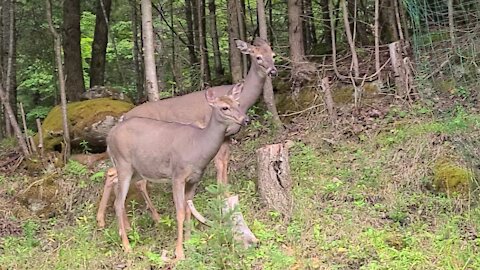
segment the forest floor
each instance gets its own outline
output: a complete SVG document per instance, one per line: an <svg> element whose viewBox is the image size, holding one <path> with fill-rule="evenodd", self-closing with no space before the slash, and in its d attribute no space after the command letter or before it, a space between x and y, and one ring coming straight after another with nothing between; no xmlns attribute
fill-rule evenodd
<svg viewBox="0 0 480 270"><path fill-rule="evenodd" d="M315 269L480 269L480 214L477 176L480 162L480 115L477 110L457 104L439 113L425 105L418 104L405 107L390 106L382 111L367 109L356 115L342 115L336 127L330 127L324 113L314 112L291 119L287 132L274 136L268 125L268 114L260 115L238 136L232 152L229 189L240 196L242 214L261 243L256 248L245 249L232 240L227 226L220 221L211 227L195 224L191 239L185 243L187 259L174 265L163 262L162 251L167 250L167 256L172 257L176 237L175 216L170 185L150 185L150 191L162 219L155 225L140 199L128 202L132 230L129 236L134 251L130 254L123 254L112 207L108 211L106 228L101 230L96 227L95 216L102 188L105 163L90 170L73 161L61 170L54 169L41 171L21 165L14 173L0 172L0 269ZM287 140L294 141L290 150L290 165L293 182L294 210L288 222L277 212L266 209L260 201L256 189L256 149L266 144ZM195 198L197 210L215 221L219 221L220 193L214 179L214 171L210 166ZM9 142L3 142L2 152Z"/></svg>

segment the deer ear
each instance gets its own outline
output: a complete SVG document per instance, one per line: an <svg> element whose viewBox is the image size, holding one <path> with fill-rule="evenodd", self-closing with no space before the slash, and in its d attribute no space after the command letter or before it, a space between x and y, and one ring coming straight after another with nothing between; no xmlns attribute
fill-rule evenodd
<svg viewBox="0 0 480 270"><path fill-rule="evenodd" d="M241 53L245 54L249 54L253 53L252 46L246 42L238 39L235 39L235 42L237 47L241 52Z"/></svg>
<svg viewBox="0 0 480 270"><path fill-rule="evenodd" d="M238 102L240 97L240 95L243 90L244 84L242 83L238 83L233 86L233 87L229 92L230 97L231 97Z"/></svg>
<svg viewBox="0 0 480 270"><path fill-rule="evenodd" d="M213 103L214 103L216 99L214 93L212 89L208 89L207 91L206 89L205 95L207 102L209 105L213 105Z"/></svg>

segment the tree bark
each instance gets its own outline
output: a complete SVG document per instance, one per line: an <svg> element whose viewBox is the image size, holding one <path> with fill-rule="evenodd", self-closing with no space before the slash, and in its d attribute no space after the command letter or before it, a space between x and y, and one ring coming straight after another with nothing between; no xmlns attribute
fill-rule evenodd
<svg viewBox="0 0 480 270"><path fill-rule="evenodd" d="M142 18L143 44L144 57L146 89L149 102L150 101L155 101L159 100L159 92L157 80L156 68L155 64L154 45L153 27L152 16L152 7L151 0L141 0Z"/></svg>
<svg viewBox="0 0 480 270"><path fill-rule="evenodd" d="M202 90L206 84L211 81L210 75L210 71L208 57L208 52L206 38L206 30L205 7L205 0L197 0L198 23L199 43L198 41L199 46L200 58L200 85Z"/></svg>
<svg viewBox="0 0 480 270"><path fill-rule="evenodd" d="M28 148L16 118L15 112L11 104L9 96L9 89L15 79L12 75L12 71L14 70L15 52L15 2L10 0L3 3L9 3L1 8L7 8L7 11L1 15L8 13L8 27L3 29L8 30L2 34L6 34L9 36L3 36L4 40L4 44L9 44L2 49L5 50L3 59L2 67L5 62L6 74L3 72L3 67L0 73L0 100L3 104L5 117L8 124L8 128L11 128L17 139L20 147L25 157L29 156ZM4 73L7 77L4 78ZM2 86L5 85L5 88Z"/></svg>
<svg viewBox="0 0 480 270"><path fill-rule="evenodd" d="M275 102L273 89L271 77L267 76L264 86L263 92L264 100L267 106L267 108L272 114L272 119L275 126L281 129L284 127L279 117ZM257 14L260 37L266 41L268 41L266 19L263 0L257 0Z"/></svg>
<svg viewBox="0 0 480 270"><path fill-rule="evenodd" d="M304 49L306 52L310 52L316 44L317 43L316 30L314 20L314 15L312 5L312 0L303 0L304 2L304 19L305 17L304 24Z"/></svg>
<svg viewBox="0 0 480 270"><path fill-rule="evenodd" d="M135 82L137 97L137 102L141 102L145 99L144 78L143 66L142 62L143 56L140 48L143 47L139 44L138 19L137 8L138 6L136 0L130 0L131 10L132 31L133 49L133 62L135 73Z"/></svg>
<svg viewBox="0 0 480 270"><path fill-rule="evenodd" d="M185 13L187 28L187 34L186 32L188 43L188 47L190 63L192 67L196 65L198 63L197 54L196 56L195 42L193 24L192 4L192 0L185 0Z"/></svg>
<svg viewBox="0 0 480 270"><path fill-rule="evenodd" d="M332 36L331 25L335 25L335 23L331 20L334 18L331 18L329 10L329 0L321 0L321 6L323 23L322 28L324 29L323 34L323 39L324 43L327 47L328 48L332 46Z"/></svg>
<svg viewBox="0 0 480 270"><path fill-rule="evenodd" d="M289 36L289 41L290 57L294 68L300 63L304 61L305 52L304 48L302 24L302 13L301 0L288 0L288 6Z"/></svg>
<svg viewBox="0 0 480 270"><path fill-rule="evenodd" d="M67 112L67 107L66 84L65 79L62 62L61 47L61 38L53 26L52 17L51 4L50 0L46 0L46 12L49 29L54 39L55 58L58 71L59 82L60 88L61 106L62 116L63 130L64 148L62 149L63 153L64 161L68 160L70 153L70 143L69 126Z"/></svg>
<svg viewBox="0 0 480 270"><path fill-rule="evenodd" d="M288 220L291 216L293 207L292 196L292 181L290 174L288 151L287 147L282 144L274 144L272 145L268 145L257 150L258 176L258 190L262 201L266 204L268 208L276 210L280 213Z"/></svg>
<svg viewBox="0 0 480 270"><path fill-rule="evenodd" d="M157 54L157 59L156 63L158 87L160 92L165 90L166 87L165 83L166 69L166 65L165 48L163 36L163 31L161 23L159 26L155 28L155 30L156 34L155 45L155 50ZM163 14L159 13L159 20L162 21L162 15Z"/></svg>
<svg viewBox="0 0 480 270"><path fill-rule="evenodd" d="M232 76L232 82L236 83L242 80L242 60L240 51L236 47L235 39L239 39L240 37L237 12L236 3L237 0L228 0L228 21L229 43L229 51L230 69Z"/></svg>
<svg viewBox="0 0 480 270"><path fill-rule="evenodd" d="M0 64L6 78L0 82L4 84L4 89L6 92L6 102L8 102L13 111L13 114L16 119L17 115L17 107L16 74L16 34L15 1L4 0L1 14L2 16L2 29L4 37L0 46L2 46L2 60ZM13 136L14 132L12 124L8 116L7 112L5 112L4 124L5 130L7 136Z"/></svg>
<svg viewBox="0 0 480 270"><path fill-rule="evenodd" d="M215 0L209 0L209 6L208 4L209 11L210 27L212 43L214 59L215 74L217 78L222 76L224 75L224 71L223 66L221 60L221 54L219 46L219 38L217 29L216 10Z"/></svg>
<svg viewBox="0 0 480 270"><path fill-rule="evenodd" d="M246 39L246 33L245 16L244 12L245 8L245 2L242 0L237 0L236 3L236 11L238 23L239 36L241 40L245 41ZM246 54L241 54L242 62L242 67L241 65L242 71L242 78L246 78L248 71L248 58Z"/></svg>
<svg viewBox="0 0 480 270"><path fill-rule="evenodd" d="M340 0L340 2L342 6L344 22L345 31L349 45L352 56L352 67L354 72L354 76L358 78L359 76L359 67L357 54L356 52L355 41L352 35L352 33L350 27L348 16L348 11L347 6L345 0Z"/></svg>
<svg viewBox="0 0 480 270"><path fill-rule="evenodd" d="M63 8L64 32L65 33L64 46L65 74L66 75L65 82L67 99L70 101L76 101L80 100L81 94L85 92L85 88L83 75L82 60L80 42L81 38L80 31L80 15L81 11L80 6L80 0L65 0Z"/></svg>
<svg viewBox="0 0 480 270"><path fill-rule="evenodd" d="M381 0L380 3L380 17L379 17L381 29L381 41L384 43L390 43L398 40L399 37L396 25L394 2L391 0Z"/></svg>
<svg viewBox="0 0 480 270"><path fill-rule="evenodd" d="M92 45L92 56L90 64L90 87L97 86L95 85L102 86L105 84L105 74L106 54L106 50L108 42L108 34L109 28L108 24L110 16L112 0L98 0L96 11L96 20L93 44Z"/></svg>

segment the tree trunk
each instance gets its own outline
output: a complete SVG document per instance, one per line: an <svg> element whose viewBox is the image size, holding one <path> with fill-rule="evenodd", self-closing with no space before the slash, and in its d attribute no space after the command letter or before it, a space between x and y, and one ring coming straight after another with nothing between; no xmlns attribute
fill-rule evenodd
<svg viewBox="0 0 480 270"><path fill-rule="evenodd" d="M13 114L16 119L17 113L16 68L16 34L15 1L4 0L1 14L2 16L2 29L4 37L1 44L3 53L0 64L6 78L0 82L4 84L4 89L6 92L6 102L8 102L13 111ZM7 136L13 136L14 132L12 124L6 111L5 114L4 125Z"/></svg>
<svg viewBox="0 0 480 270"><path fill-rule="evenodd" d="M187 28L187 34L186 32L188 43L187 47L188 47L190 63L192 67L196 65L198 61L195 48L195 42L193 24L192 4L192 0L185 0L185 13Z"/></svg>
<svg viewBox="0 0 480 270"><path fill-rule="evenodd" d="M156 63L158 87L160 92L165 90L166 86L165 84L166 70L166 63L165 50L164 52L165 47L163 37L163 31L162 26L160 23L155 29L156 33L155 46L155 50L157 54L157 59ZM159 20L162 21L162 14L159 14Z"/></svg>
<svg viewBox="0 0 480 270"><path fill-rule="evenodd" d="M240 39L237 10L236 5L236 0L228 0L228 21L229 43L229 51L230 69L232 76L232 82L236 83L242 80L242 60L240 51L236 47L235 39Z"/></svg>
<svg viewBox="0 0 480 270"><path fill-rule="evenodd" d="M398 40L399 37L396 25L396 20L395 13L394 2L390 0L380 0L380 13L379 22L381 29L381 39L382 43L390 43Z"/></svg>
<svg viewBox="0 0 480 270"><path fill-rule="evenodd" d="M133 63L135 71L135 76L136 80L135 81L137 97L137 102L141 102L141 101L145 100L144 77L143 66L142 61L143 57L140 48L143 47L139 44L138 21L137 7L138 7L136 0L130 0L131 10L132 31L133 47Z"/></svg>
<svg viewBox="0 0 480 270"><path fill-rule="evenodd" d="M350 27L348 16L348 11L347 6L345 0L340 0L342 7L343 12L344 24L345 31L350 48L350 49L352 56L352 63L351 68L353 69L355 77L359 77L359 65L355 44L355 40L352 34Z"/></svg>
<svg viewBox="0 0 480 270"><path fill-rule="evenodd" d="M63 130L64 148L62 149L63 153L64 161L66 162L70 155L70 141L69 126L67 112L67 107L66 84L65 79L62 62L61 47L61 38L53 26L52 17L51 5L50 0L46 0L46 10L47 20L49 25L49 29L54 39L55 58L58 71L59 82L60 88L61 106L62 116Z"/></svg>
<svg viewBox="0 0 480 270"><path fill-rule="evenodd" d="M159 92L157 80L156 69L155 65L154 44L153 28L152 15L152 7L151 0L141 0L142 20L143 42L145 73L146 90L149 101L155 101L159 100Z"/></svg>
<svg viewBox="0 0 480 270"><path fill-rule="evenodd" d="M6 73L0 72L0 101L2 102L4 109L5 121L8 126L7 132L10 128L14 131L12 132L17 137L18 143L25 157L29 157L29 152L28 148L17 121L15 112L11 104L11 100L9 96L11 90L9 90L14 84L15 77L11 75L14 74L15 59L15 4L13 0L4 1L5 5L1 7L6 9L2 14L4 19L8 13L7 25L2 25L6 28L2 29L3 42L2 46L4 55L2 57L4 62L0 63L6 69ZM8 44L8 46L4 46L3 45L4 44ZM3 77L4 73L7 77ZM1 22L5 24L5 21ZM5 88L2 86L5 85Z"/></svg>
<svg viewBox="0 0 480 270"><path fill-rule="evenodd" d="M329 8L329 0L321 0L321 4L320 2L322 13L322 17L323 21L322 28L324 29L323 34L323 39L324 43L327 48L331 48L332 42L332 34L331 27L332 23L331 21L332 19L330 15Z"/></svg>
<svg viewBox="0 0 480 270"><path fill-rule="evenodd" d="M292 181L290 174L288 151L287 147L282 144L271 144L256 150L258 166L257 170L258 174L258 190L262 201L266 204L268 208L276 210L280 213L288 220L291 216L293 207L292 196Z"/></svg>
<svg viewBox="0 0 480 270"><path fill-rule="evenodd" d="M200 79L201 77L200 84L202 90L205 84L211 81L210 75L210 71L208 57L208 52L206 38L206 30L205 7L205 0L197 0L198 23L199 43L198 41L199 46L200 58Z"/></svg>
<svg viewBox="0 0 480 270"><path fill-rule="evenodd" d="M80 32L80 15L81 11L80 6L80 0L65 0L63 8L64 30L65 35L64 44L64 55L66 82L65 81L67 99L70 101L76 101L80 100L81 94L85 92L85 88L83 75L82 60L80 42L81 37Z"/></svg>
<svg viewBox="0 0 480 270"><path fill-rule="evenodd" d="M305 29L304 38L304 48L306 52L310 52L317 42L316 31L314 20L314 15L312 5L312 0L303 0L304 2L304 18L305 16L304 25L304 31Z"/></svg>
<svg viewBox="0 0 480 270"><path fill-rule="evenodd" d="M266 104L268 109L272 114L272 118L275 126L281 129L284 127L279 117L275 102L272 83L271 78L267 75L264 86L263 92L264 100ZM263 0L257 0L257 17L260 37L266 41L268 41L267 30L266 18L265 13Z"/></svg>
<svg viewBox="0 0 480 270"><path fill-rule="evenodd" d="M208 4L209 11L210 27L212 43L214 59L215 74L217 78L218 78L224 75L224 71L221 60L221 54L219 46L219 38L217 30L216 9L215 0L209 0L209 6Z"/></svg>
<svg viewBox="0 0 480 270"><path fill-rule="evenodd" d="M106 50L108 42L108 32L109 28L108 24L110 16L111 6L112 0L98 0L96 12L96 20L93 44L92 45L92 56L90 64L90 87L97 86L103 86L105 82L105 74L106 54Z"/></svg>
<svg viewBox="0 0 480 270"><path fill-rule="evenodd" d="M239 36L241 40L245 41L246 39L246 33L245 16L244 12L245 8L245 4L244 0L237 0L236 3L236 9L238 24ZM246 54L241 54L242 62L242 78L246 78L248 71L248 58Z"/></svg>
<svg viewBox="0 0 480 270"><path fill-rule="evenodd" d="M289 41L290 57L294 68L300 63L304 61L305 52L304 51L303 41L302 20L302 13L301 0L288 0L288 5L289 35Z"/></svg>

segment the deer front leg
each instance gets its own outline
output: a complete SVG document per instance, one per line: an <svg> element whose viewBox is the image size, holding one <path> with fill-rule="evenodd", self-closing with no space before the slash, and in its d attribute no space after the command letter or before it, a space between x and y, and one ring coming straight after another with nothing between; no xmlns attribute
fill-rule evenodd
<svg viewBox="0 0 480 270"><path fill-rule="evenodd" d="M217 173L217 183L220 184L227 184L228 182L228 165L230 154L230 149L229 140L225 140L222 144L218 152L214 158L214 161Z"/></svg>
<svg viewBox="0 0 480 270"><path fill-rule="evenodd" d="M97 226L100 228L104 228L105 226L105 213L107 205L112 189L117 182L118 182L117 173L115 168L109 168L107 171L106 176L103 193L102 196L98 209L96 218L97 222Z"/></svg>
<svg viewBox="0 0 480 270"><path fill-rule="evenodd" d="M119 234L121 238L123 247L125 252L130 252L131 249L126 231L127 229L128 220L126 216L125 203L131 179L133 173L126 169L124 170L118 170L118 175L117 192L115 201L114 205L119 227Z"/></svg>
<svg viewBox="0 0 480 270"><path fill-rule="evenodd" d="M181 260L185 258L183 247L183 226L185 218L186 205L185 194L185 177L173 178L173 188L172 186L174 203L176 208L177 230L177 239L175 251L176 259Z"/></svg>
<svg viewBox="0 0 480 270"><path fill-rule="evenodd" d="M137 181L135 184L137 188L140 192L146 203L147 207L147 208L150 212L153 220L154 220L155 223L158 223L160 219L160 217L151 200L148 193L147 188L147 181L142 179L142 180Z"/></svg>
<svg viewBox="0 0 480 270"><path fill-rule="evenodd" d="M191 233L191 225L192 227L191 220L192 211L191 208L186 204L185 203L186 212L185 222L187 225L187 227L185 231L185 240L189 240ZM193 200L196 190L198 186L199 182L198 182L191 184L187 183L185 193L185 202L189 200Z"/></svg>

